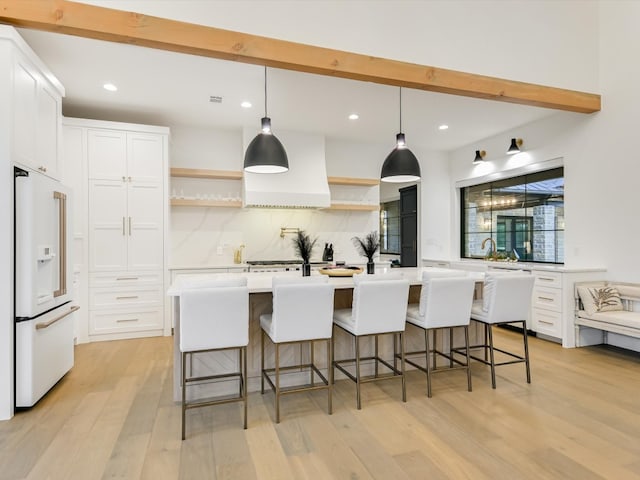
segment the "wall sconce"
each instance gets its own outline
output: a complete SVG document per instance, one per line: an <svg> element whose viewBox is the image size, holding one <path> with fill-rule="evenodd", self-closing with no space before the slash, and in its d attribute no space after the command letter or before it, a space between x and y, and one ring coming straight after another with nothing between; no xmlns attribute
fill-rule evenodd
<svg viewBox="0 0 640 480"><path fill-rule="evenodd" d="M482 150L476 150L475 153L475 157L473 161L473 164L477 164L476 165L481 163L484 162L484 158L486 155L486 151Z"/></svg>
<svg viewBox="0 0 640 480"><path fill-rule="evenodd" d="M510 145L506 153L509 155L512 155L521 152L520 147L521 147L523 143L523 139L519 138L512 138L511 141Z"/></svg>

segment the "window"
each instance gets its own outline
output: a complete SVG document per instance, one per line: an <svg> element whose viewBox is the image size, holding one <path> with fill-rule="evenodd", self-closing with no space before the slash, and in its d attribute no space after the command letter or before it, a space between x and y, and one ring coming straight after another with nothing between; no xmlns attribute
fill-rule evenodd
<svg viewBox="0 0 640 480"><path fill-rule="evenodd" d="M491 256L501 259L509 258L532 262L557 263L564 263L564 186L563 167L554 169L467 187L461 189L462 206L461 225L461 258L483 258Z"/></svg>
<svg viewBox="0 0 640 480"><path fill-rule="evenodd" d="M400 254L400 200L396 200L382 203L380 210L380 253L387 254Z"/></svg>

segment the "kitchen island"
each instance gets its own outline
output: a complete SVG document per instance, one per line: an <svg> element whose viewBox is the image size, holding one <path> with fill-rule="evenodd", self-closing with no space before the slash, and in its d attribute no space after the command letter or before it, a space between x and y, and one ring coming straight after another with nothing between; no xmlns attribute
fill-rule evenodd
<svg viewBox="0 0 640 480"><path fill-rule="evenodd" d="M284 272L229 273L213 274L208 273L176 275L167 293L173 299L174 351L174 400L179 401L180 397L181 356L179 347L180 295L185 285L194 285L212 278L243 276L247 278L250 305L249 312L249 343L247 351L248 385L249 391L257 391L260 387L260 314L272 312L272 280L274 276L299 277L300 271ZM199 354L195 356L190 366L195 372L204 367L209 371L218 368L233 369L237 364L237 354L223 351ZM377 268L375 273L401 273L410 283L409 303L418 303L423 271L446 270L433 267L419 268ZM353 277L330 277L329 282L335 286L334 308L350 308L352 299ZM235 391L237 382L230 381L214 385L202 385L199 389L190 387L188 394L198 398L221 393L231 393ZM281 357L288 363L308 363L309 349L305 346L288 345L281 350L288 352ZM355 355L353 343L345 336L336 340L336 358L351 358ZM411 328L406 338L407 351L424 348L423 334ZM392 345L391 338L380 337L380 346L382 355L388 358L392 358ZM293 384L299 382L300 372L293 371L284 376L283 385ZM484 278L484 274L480 272L468 272L480 286ZM481 330L472 325L470 332L472 341ZM272 355L267 352L267 362L271 361ZM327 366L316 360L322 369ZM320 359L324 355L317 355L315 359ZM311 275L321 275L314 271Z"/></svg>

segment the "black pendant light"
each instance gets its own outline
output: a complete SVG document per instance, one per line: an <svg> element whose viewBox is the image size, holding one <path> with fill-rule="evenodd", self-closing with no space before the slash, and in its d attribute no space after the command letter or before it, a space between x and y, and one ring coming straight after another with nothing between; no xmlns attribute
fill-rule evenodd
<svg viewBox="0 0 640 480"><path fill-rule="evenodd" d="M396 137L396 146L387 157L383 164L381 174L381 181L395 183L407 182L420 180L421 174L419 162L415 156L406 146L404 133L402 133L402 89L400 86L400 131Z"/></svg>
<svg viewBox="0 0 640 480"><path fill-rule="evenodd" d="M248 172L257 173L281 173L285 172L289 169L288 158L285 150L282 144L271 131L271 120L267 114L267 69L265 65L265 116L261 119L262 131L252 141L248 146L245 153L244 162L244 170Z"/></svg>

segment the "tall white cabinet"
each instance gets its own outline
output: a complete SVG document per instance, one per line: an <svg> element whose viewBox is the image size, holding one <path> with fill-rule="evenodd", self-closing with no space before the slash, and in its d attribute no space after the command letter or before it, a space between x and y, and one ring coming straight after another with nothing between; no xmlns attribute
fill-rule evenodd
<svg viewBox="0 0 640 480"><path fill-rule="evenodd" d="M9 70L12 95L6 105L11 113L10 120L11 144L11 159L15 162L38 171L55 179L59 179L59 168L61 128L61 102L64 95L64 88L11 26L1 26L0 36L13 42L13 49L8 42L3 44L8 50L11 66Z"/></svg>
<svg viewBox="0 0 640 480"><path fill-rule="evenodd" d="M167 279L168 199L168 128L161 127L67 118L63 120L65 160L78 165L84 173L79 178L82 194L77 197L76 205L84 210L84 230L80 232L78 242L83 255L78 268L78 277L88 285L85 296L88 313L80 340L92 341L170 334L170 320L165 314L165 283Z"/></svg>

